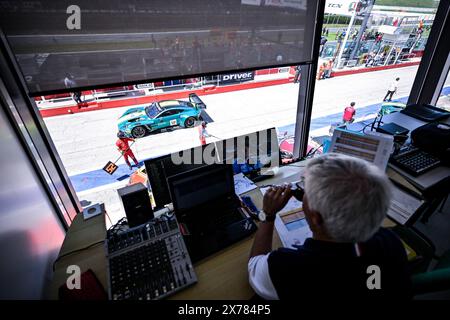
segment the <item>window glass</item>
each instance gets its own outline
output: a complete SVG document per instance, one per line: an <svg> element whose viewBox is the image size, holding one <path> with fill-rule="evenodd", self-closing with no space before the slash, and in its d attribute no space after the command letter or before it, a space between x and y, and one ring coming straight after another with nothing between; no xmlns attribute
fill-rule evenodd
<svg viewBox="0 0 450 320"><path fill-rule="evenodd" d="M317 72L310 130L310 141L322 141L330 135L335 127L351 122L363 124L357 130L372 122L379 112L387 113L402 110L407 102L433 23L439 1L429 0L424 1L406 0L400 2L391 0L363 1L338 9L331 6L337 1L327 0L322 35L324 39L320 48L319 66ZM353 101L355 106L350 107Z"/></svg>
<svg viewBox="0 0 450 320"><path fill-rule="evenodd" d="M180 80L119 87L97 90L82 90L79 97L69 95L49 95L36 98L37 105L79 199L82 205L86 205L99 202L104 204L113 223L125 215L116 189L126 185L139 182L146 183L147 178L143 164L145 160L200 146L202 142L199 136L201 120L207 123L206 131L209 135L205 140L210 143L264 130L275 127L283 161L293 160L295 125L299 92L300 68L292 67L278 67L258 70ZM134 167L130 170L117 145L119 129L135 139L135 143L129 140L128 144L138 163L138 167L134 166L133 158L129 155L128 162ZM165 112L159 106L174 106L172 100L179 100L183 106L185 101L190 101L197 108L186 108L171 119L160 121L154 117L161 113L165 115L179 110L178 106ZM119 166L111 176L102 169L109 161L114 162ZM77 103L78 97L82 103Z"/></svg>
<svg viewBox="0 0 450 320"><path fill-rule="evenodd" d="M317 5L315 0L284 0L280 1L250 0L105 0L46 0L40 1L0 1L0 25L5 33L32 94L52 91L147 80L162 79L191 75L310 62L312 58L312 45ZM181 80L173 80L174 84L179 84Z"/></svg>
<svg viewBox="0 0 450 320"><path fill-rule="evenodd" d="M167 111L162 113L159 117L164 117L174 115L180 112L177 110L171 109L173 110L167 110Z"/></svg>
<svg viewBox="0 0 450 320"><path fill-rule="evenodd" d="M153 118L157 116L161 111L161 109L154 103L149 106L145 107L145 109L146 113L149 118Z"/></svg>

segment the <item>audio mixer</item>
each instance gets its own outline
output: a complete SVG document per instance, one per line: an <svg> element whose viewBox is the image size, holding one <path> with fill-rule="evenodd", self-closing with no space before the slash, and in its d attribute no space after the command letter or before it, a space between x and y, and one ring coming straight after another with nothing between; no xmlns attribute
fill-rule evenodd
<svg viewBox="0 0 450 320"><path fill-rule="evenodd" d="M108 265L109 297L113 300L156 300L164 298L197 282L197 278L182 236L179 230L175 215L169 216L165 215L154 219L145 224L109 236L106 242Z"/></svg>

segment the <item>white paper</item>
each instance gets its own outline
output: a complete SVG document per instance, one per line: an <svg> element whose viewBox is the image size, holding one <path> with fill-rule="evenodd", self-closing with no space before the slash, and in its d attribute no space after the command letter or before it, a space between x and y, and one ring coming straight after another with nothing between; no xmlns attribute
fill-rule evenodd
<svg viewBox="0 0 450 320"><path fill-rule="evenodd" d="M284 247L291 248L295 249L297 245L298 246L303 245L304 241L308 238L312 237L312 233L305 219L302 218L303 226L299 226L294 229L288 230L286 226L278 213L275 220L275 227L277 231L281 241Z"/></svg>
<svg viewBox="0 0 450 320"><path fill-rule="evenodd" d="M423 203L423 200L418 199L411 195L394 186L393 185L392 191L392 195L391 204L388 210L387 215L402 225L406 223L417 210Z"/></svg>
<svg viewBox="0 0 450 320"><path fill-rule="evenodd" d="M332 140L330 145L329 152L334 152L344 154L362 159L370 162L379 167L380 169L385 170L393 147L393 136L377 132L369 132L365 134L339 129L334 130Z"/></svg>
<svg viewBox="0 0 450 320"><path fill-rule="evenodd" d="M250 180L241 173L234 175L234 180L235 194L240 195L256 188L258 187Z"/></svg>

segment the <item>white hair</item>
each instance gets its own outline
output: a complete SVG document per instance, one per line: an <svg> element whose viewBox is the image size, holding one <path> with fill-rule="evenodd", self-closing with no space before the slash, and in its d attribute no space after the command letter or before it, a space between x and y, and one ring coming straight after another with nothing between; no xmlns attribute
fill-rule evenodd
<svg viewBox="0 0 450 320"><path fill-rule="evenodd" d="M319 213L322 217L326 231L333 240L340 242L362 242L368 240L379 228L390 204L390 183L385 173L370 163L360 159L336 153L329 153L311 159L307 164L305 172L305 193L310 209Z"/></svg>

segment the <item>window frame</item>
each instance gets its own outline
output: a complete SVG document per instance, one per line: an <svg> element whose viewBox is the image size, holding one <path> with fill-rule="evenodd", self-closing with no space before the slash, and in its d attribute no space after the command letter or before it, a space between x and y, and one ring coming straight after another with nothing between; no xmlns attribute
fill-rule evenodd
<svg viewBox="0 0 450 320"><path fill-rule="evenodd" d="M436 97L436 92L440 93L446 77L442 80L442 74L448 72L443 66L447 66L449 50L448 45L450 42L450 1L440 0L429 36L425 46L424 53L422 58L411 89L407 104L435 104L437 100Z"/></svg>
<svg viewBox="0 0 450 320"><path fill-rule="evenodd" d="M79 200L56 149L35 102L30 96L26 85L19 68L5 37L0 28L0 95L1 103L16 132L18 137L22 143L39 178L64 228L67 230L76 215L83 211Z"/></svg>
<svg viewBox="0 0 450 320"><path fill-rule="evenodd" d="M431 100L431 105L436 105L440 97L446 81L447 79L450 75L450 53L449 53L445 64L443 68L442 67L442 72L439 78L438 85L437 83L436 89Z"/></svg>

